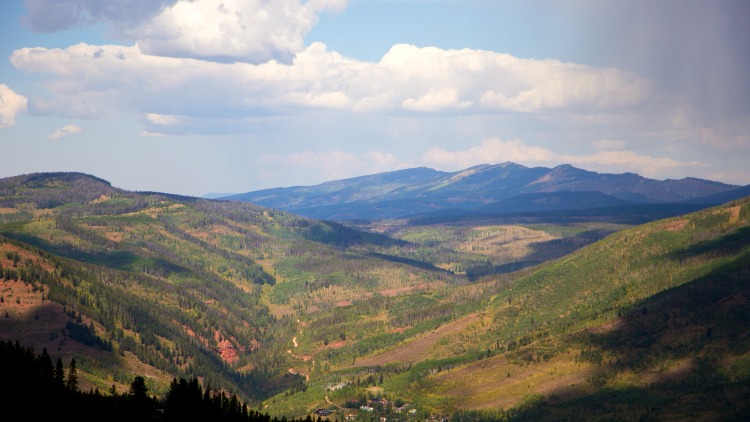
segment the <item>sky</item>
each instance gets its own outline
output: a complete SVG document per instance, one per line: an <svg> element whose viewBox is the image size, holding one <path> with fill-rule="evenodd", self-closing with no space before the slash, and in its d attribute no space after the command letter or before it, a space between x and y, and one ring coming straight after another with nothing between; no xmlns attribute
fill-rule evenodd
<svg viewBox="0 0 750 422"><path fill-rule="evenodd" d="M234 0L2 0L0 10L0 177L48 171L76 171L100 177L123 189L200 196L211 192L237 193L275 187L313 185L325 181L422 166L448 171L509 161L532 167L571 164L582 169L610 173L631 172L659 180L697 177L741 186L750 182L750 1L734 0Z"/></svg>

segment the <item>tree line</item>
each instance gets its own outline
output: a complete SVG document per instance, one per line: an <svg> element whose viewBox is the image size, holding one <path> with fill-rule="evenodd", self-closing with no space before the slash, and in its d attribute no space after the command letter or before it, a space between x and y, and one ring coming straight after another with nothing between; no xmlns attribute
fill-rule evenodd
<svg viewBox="0 0 750 422"><path fill-rule="evenodd" d="M29 419L54 418L59 420L136 421L159 420L163 421L192 420L267 422L314 422L312 417L297 419L277 418L250 408L235 395L221 390L201 386L197 378L173 380L165 397L160 398L149 394L144 377L135 376L127 392L118 393L114 384L105 394L91 388L88 392L80 391L75 358L71 358L66 370L61 357L54 364L45 347L39 355L31 348L22 346L16 341L0 341L0 372L3 376L0 388L3 410Z"/></svg>

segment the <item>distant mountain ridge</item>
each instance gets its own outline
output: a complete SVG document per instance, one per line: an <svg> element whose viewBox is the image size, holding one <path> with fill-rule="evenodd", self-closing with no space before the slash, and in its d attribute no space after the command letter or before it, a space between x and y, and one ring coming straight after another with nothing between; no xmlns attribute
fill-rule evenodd
<svg viewBox="0 0 750 422"><path fill-rule="evenodd" d="M625 208L678 207L680 203L637 203L594 191L527 192L494 203L506 210L533 206L550 211L548 220L507 224L500 218L428 226L410 221L374 222L368 232L330 221L317 221L243 202L210 200L165 193L124 191L97 177L79 173L42 173L0 179L0 339L47 353L47 368L56 359L77 364L77 390L91 392L85 409L103 416L102 397L122 405L133 397L127 387L134 376L146 375L148 392L166 404L166 415L175 415L171 392L179 379L191 378L215 404L236 409L239 402L281 418L304 417L315 409L332 410L328 419L344 420L372 391L387 392L389 405L369 397L370 408L355 418L433 419L431 415L450 415L450 420L581 420L629 419L654 420L746 420L750 410L750 213L750 197L668 219L627 228L585 217L594 209L571 212L580 220L571 225L556 220L579 201L608 208L608 215ZM13 381L7 388L30 399L21 403L9 402L6 410L28 410L38 399L39 374L15 372L16 361L32 362L27 353L0 360L0 372ZM705 203L748 191L745 187L693 199ZM484 168L451 175L454 184L472 178ZM382 206L408 208L409 199L397 199ZM414 178L430 174L429 169L411 173ZM394 184L401 174L380 178Z"/></svg>
<svg viewBox="0 0 750 422"><path fill-rule="evenodd" d="M554 167L529 167L509 162L497 164L483 164L455 172L445 172L423 167L401 170L327 182L313 186L299 186L268 189L227 196L220 199L248 202L295 213L312 218L336 220L397 218L449 209L494 213L527 212L556 209L585 209L632 204L684 203L713 195L733 196L730 192L740 187L719 182L694 178L658 180L646 178L633 173L614 174L600 173L580 169L568 164ZM563 206L561 192L566 192Z"/></svg>

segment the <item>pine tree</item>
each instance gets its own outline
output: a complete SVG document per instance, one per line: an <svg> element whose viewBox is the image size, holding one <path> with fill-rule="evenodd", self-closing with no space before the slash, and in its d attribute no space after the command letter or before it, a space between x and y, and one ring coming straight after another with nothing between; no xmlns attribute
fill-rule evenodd
<svg viewBox="0 0 750 422"><path fill-rule="evenodd" d="M55 386L61 389L64 387L65 378L64 373L63 363L61 358L58 358L54 371L53 382Z"/></svg>
<svg viewBox="0 0 750 422"><path fill-rule="evenodd" d="M69 368L68 376L66 384L66 388L71 391L78 391L77 369L75 359L76 358L72 358L70 363Z"/></svg>
<svg viewBox="0 0 750 422"><path fill-rule="evenodd" d="M130 405L130 416L135 420L145 420L153 414L154 406L148 395L148 389L145 383L145 378L142 376L136 376L130 387L128 398Z"/></svg>
<svg viewBox="0 0 750 422"><path fill-rule="evenodd" d="M51 358L48 353L46 347L44 347L41 354L37 360L39 365L41 381L42 385L46 388L52 384L54 380L54 369Z"/></svg>
<svg viewBox="0 0 750 422"><path fill-rule="evenodd" d="M131 398L142 401L148 399L148 389L145 383L145 380L143 376L136 376L134 380L131 384L129 394Z"/></svg>

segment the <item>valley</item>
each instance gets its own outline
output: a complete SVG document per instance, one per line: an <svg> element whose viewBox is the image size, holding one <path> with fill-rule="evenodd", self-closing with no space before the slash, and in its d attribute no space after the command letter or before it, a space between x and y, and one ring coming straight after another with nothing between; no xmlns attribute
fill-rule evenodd
<svg viewBox="0 0 750 422"><path fill-rule="evenodd" d="M78 364L81 390L125 391L138 374L156 396L166 394L174 377L196 377L203 383L236 395L251 407L276 417L299 418L327 408L329 420L369 420L374 414L393 420L426 420L432 417L469 420L573 419L584 411L593 418L738 419L747 414L750 389L750 307L750 200L743 198L682 213L679 206L663 213L667 218L644 217L642 210L613 213L567 210L567 214L439 215L332 221L314 219L242 202L185 197L155 192L132 192L114 188L106 181L80 173L42 173L0 180L0 339L12 340ZM421 183L433 174L425 171L411 176Z"/></svg>

